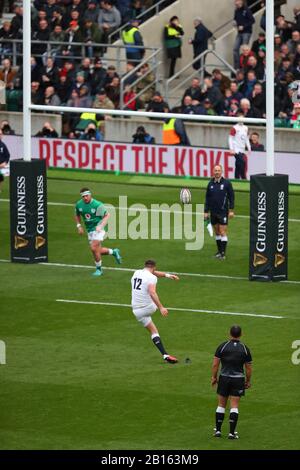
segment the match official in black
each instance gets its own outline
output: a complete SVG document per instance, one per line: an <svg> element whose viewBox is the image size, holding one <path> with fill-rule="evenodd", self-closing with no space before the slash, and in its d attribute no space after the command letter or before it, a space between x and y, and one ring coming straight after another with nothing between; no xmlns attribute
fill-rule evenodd
<svg viewBox="0 0 300 470"><path fill-rule="evenodd" d="M207 187L205 204L204 215L205 220L209 220L209 212L212 226L214 227L215 237L218 250L215 257L221 260L225 260L225 256L228 239L227 232L228 219L234 217L234 191L231 182L223 177L222 174L223 170L221 165L215 165L213 172L214 176L209 182Z"/></svg>
<svg viewBox="0 0 300 470"><path fill-rule="evenodd" d="M1 170L5 168L6 167L8 163L10 158L10 154L8 149L4 142L1 141L3 135L2 132L1 128L0 130L0 190L1 192L1 187L4 180L4 177Z"/></svg>
<svg viewBox="0 0 300 470"><path fill-rule="evenodd" d="M217 391L218 397L218 406L216 410L216 424L214 436L221 437L221 429L224 419L227 402L229 397L231 406L229 418L230 431L227 439L239 439L236 430L239 412L239 403L241 396L245 396L245 389L249 388L252 372L252 357L249 348L240 341L242 331L240 326L236 325L231 327L230 332L230 339L219 346L216 351L212 367L212 377L211 382L212 386L218 385ZM218 373L220 362L222 366L219 378Z"/></svg>

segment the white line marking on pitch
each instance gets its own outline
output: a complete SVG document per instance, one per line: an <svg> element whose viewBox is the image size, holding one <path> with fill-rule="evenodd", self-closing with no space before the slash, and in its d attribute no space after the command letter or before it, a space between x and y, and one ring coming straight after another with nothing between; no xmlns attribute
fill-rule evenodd
<svg viewBox="0 0 300 470"><path fill-rule="evenodd" d="M259 314L239 312L230 312L215 310L193 309L176 308L172 307L166 307L171 311L189 312L196 313L218 314L222 315L241 316L256 317L278 319L282 319L287 318L282 316L272 315ZM86 301L82 301L63 299L56 299L56 302L65 303L81 304L90 305L97 305L118 307L131 308L131 305L127 304L112 303L106 302Z"/></svg>
<svg viewBox="0 0 300 470"><path fill-rule="evenodd" d="M182 276L190 277L211 278L217 279L236 280L248 280L248 277L236 276L219 275L199 273L193 273L177 272L171 271L175 274ZM70 268L85 269L90 269L90 270L94 269L94 266L88 265L64 264L62 263L50 263L52 262L45 263L40 263L40 265L56 267ZM120 271L129 272L133 272L138 268L123 268L104 266L104 270ZM285 281L281 281L280 284L293 284L297 285L300 284L300 281L292 281L289 280ZM4 259L0 259L0 263L9 263L12 261Z"/></svg>
<svg viewBox="0 0 300 470"><path fill-rule="evenodd" d="M161 210L157 209L145 208L135 208L135 210L142 212L166 213L180 214L183 212L177 211ZM68 203L52 202L48 202L48 205L51 206L73 207L76 205L74 204ZM249 216L245 215L235 215L234 219L235 218L245 219L249 219ZM130 207L125 208L116 206L115 209L122 210L128 210L129 208ZM290 223L291 222L300 222L300 219L288 219ZM9 199L0 199L0 202L9 202ZM192 211L191 214L196 215L196 214L203 215L203 213L200 213Z"/></svg>

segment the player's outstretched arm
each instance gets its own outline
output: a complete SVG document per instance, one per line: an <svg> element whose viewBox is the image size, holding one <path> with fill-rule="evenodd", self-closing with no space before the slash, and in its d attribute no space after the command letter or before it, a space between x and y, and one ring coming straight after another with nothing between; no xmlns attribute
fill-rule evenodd
<svg viewBox="0 0 300 470"><path fill-rule="evenodd" d="M180 278L177 275L163 272L158 271L154 271L154 275L159 278L163 278L163 277L178 281L179 281Z"/></svg>

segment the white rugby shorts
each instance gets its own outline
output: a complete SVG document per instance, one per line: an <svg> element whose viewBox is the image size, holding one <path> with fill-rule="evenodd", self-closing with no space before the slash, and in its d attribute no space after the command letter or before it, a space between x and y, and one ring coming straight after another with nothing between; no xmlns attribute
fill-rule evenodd
<svg viewBox="0 0 300 470"><path fill-rule="evenodd" d="M145 327L147 327L152 320L151 316L156 312L157 308L157 306L153 303L145 307L139 308L133 308L133 313L138 321Z"/></svg>
<svg viewBox="0 0 300 470"><path fill-rule="evenodd" d="M96 230L88 233L88 237L89 243L93 243L91 242L96 241L102 242L105 238L106 236L106 232L105 230L97 231Z"/></svg>

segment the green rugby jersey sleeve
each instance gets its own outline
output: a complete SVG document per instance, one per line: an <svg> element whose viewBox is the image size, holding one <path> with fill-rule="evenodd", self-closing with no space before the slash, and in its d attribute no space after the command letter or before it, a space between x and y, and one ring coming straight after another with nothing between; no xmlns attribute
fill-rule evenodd
<svg viewBox="0 0 300 470"><path fill-rule="evenodd" d="M103 203L99 203L99 204L96 211L96 216L99 217L103 218L107 213L107 211Z"/></svg>

